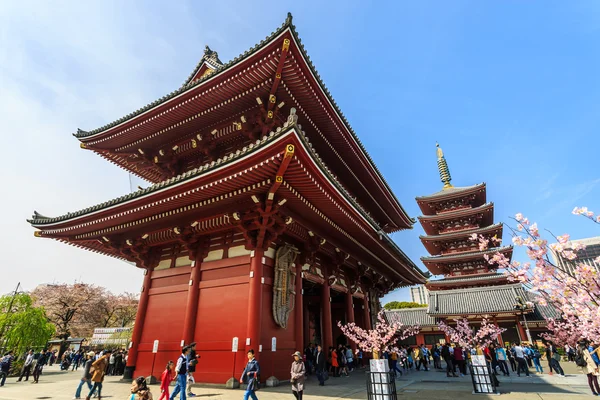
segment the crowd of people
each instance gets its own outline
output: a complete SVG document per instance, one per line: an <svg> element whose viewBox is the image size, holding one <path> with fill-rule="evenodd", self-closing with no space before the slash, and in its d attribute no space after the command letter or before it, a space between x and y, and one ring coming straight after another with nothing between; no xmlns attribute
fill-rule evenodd
<svg viewBox="0 0 600 400"><path fill-rule="evenodd" d="M552 341L546 341L541 348L533 344L515 343L504 347L494 343L465 348L458 344L440 343L429 347L423 344L416 346L405 345L386 349L380 356L388 361L392 376L397 377L415 371L444 370L443 361L448 378L468 375L467 366L475 355L483 356L496 385L500 384L496 376L500 373L507 377L511 374L530 376L530 368L535 368L535 373L544 374L543 362L547 363L549 374L557 373L561 378L565 376L561 363L562 358ZM292 392L296 399L302 400L305 379L315 373L321 387L329 377L347 377L356 369L364 368L363 352L342 344L325 350L320 346L310 342L302 352L294 352L290 373ZM123 350L107 350L99 351L67 350L60 357L60 370L77 371L80 366L83 370L81 378L76 389L74 399L80 399L85 385L89 391L86 400L96 397L101 400L103 383L105 375L122 375L127 361L127 352ZM194 381L194 374L199 357L196 352L196 342L182 347L182 352L176 362L169 361L161 377L159 400L174 400L178 394L181 400L196 396L191 390ZM593 395L600 395L600 386L598 380L600 373L600 345L581 339L576 347L565 346L564 353L568 361L576 364L588 378L588 382ZM30 350L22 356L22 365L17 382L26 381L32 376L32 383L38 383L45 365L51 365L59 360L57 352L43 349L38 352ZM243 400L257 399L256 392L260 387L260 366L254 355L254 350L249 350L247 362L239 382L246 384ZM152 400L152 395L144 377L134 380L131 388L132 400ZM0 387L4 385L16 356L10 350L0 360ZM176 384L170 396L169 389L172 382Z"/></svg>

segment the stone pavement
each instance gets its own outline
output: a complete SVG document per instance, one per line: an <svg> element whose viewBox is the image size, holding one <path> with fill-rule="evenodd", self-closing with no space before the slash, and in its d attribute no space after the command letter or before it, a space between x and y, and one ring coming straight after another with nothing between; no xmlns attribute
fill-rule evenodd
<svg viewBox="0 0 600 400"><path fill-rule="evenodd" d="M561 399L576 400L591 397L586 378L571 365L565 368L568 375L565 379L547 375L506 379L500 375L501 384L499 388L502 399L537 400L557 400ZM498 399L496 395L473 395L470 377L454 378L447 378L443 372L431 371L427 372L411 372L396 381L399 399L432 399L447 400L460 398L461 400L476 399ZM9 378L5 386L0 389L0 400L24 400L51 399L62 400L71 399L79 381L80 371L72 372L61 372L56 365L44 372L39 384L32 384L28 382L16 382L16 378ZM346 399L363 400L367 399L364 371L355 371L350 378L332 378L327 381L325 387L319 387L314 377L309 378L306 387L304 399L309 400L323 399L328 400ZM243 396L243 390L230 390L219 387L205 387L193 388L199 399L222 400L240 400ZM119 377L107 377L103 388L103 399L129 400L129 384L119 382ZM285 383L281 387L261 389L257 394L261 400L276 400L293 399L289 385ZM160 396L157 386L151 386L155 400Z"/></svg>

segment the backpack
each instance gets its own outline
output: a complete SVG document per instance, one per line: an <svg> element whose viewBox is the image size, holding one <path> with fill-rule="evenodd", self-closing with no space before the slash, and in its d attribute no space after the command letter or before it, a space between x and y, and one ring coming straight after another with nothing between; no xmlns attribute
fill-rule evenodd
<svg viewBox="0 0 600 400"><path fill-rule="evenodd" d="M575 357L575 362L578 367L582 367L582 368L587 366L587 362L586 362L582 352L578 352L576 356Z"/></svg>

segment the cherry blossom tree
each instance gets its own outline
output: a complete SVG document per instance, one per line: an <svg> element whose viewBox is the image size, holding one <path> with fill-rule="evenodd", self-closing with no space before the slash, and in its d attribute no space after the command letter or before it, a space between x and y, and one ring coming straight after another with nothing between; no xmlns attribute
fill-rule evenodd
<svg viewBox="0 0 600 400"><path fill-rule="evenodd" d="M585 245L571 241L568 234L557 236L550 234L556 242L551 244L541 235L537 223L532 223L520 213L515 215L516 228L511 228L513 245L525 248L530 262L511 261L500 253L485 257L489 263L505 269L510 281L523 283L532 292L538 296L540 305L550 304L560 312L561 316L558 320L548 319L550 334L546 334L543 338L554 340L558 345L573 344L579 339L583 338L600 342L600 280L597 269L593 266L577 261L577 253L585 250ZM595 217L593 212L584 207L576 208L572 212L600 224L600 217ZM550 250L572 263L568 266L558 265L552 262L549 256ZM474 235L471 239L479 241L480 249L485 249L489 244L484 237ZM600 264L600 256L594 260Z"/></svg>
<svg viewBox="0 0 600 400"><path fill-rule="evenodd" d="M377 316L377 320L374 329L368 330L364 329L353 323L349 323L345 325L338 321L338 326L346 337L353 342L364 352L373 353L374 358L379 358L379 356L386 349L391 346L395 346L396 342L415 335L420 331L420 327L416 325L412 326L405 325L400 322L389 323L384 317L384 311L380 311Z"/></svg>
<svg viewBox="0 0 600 400"><path fill-rule="evenodd" d="M498 336L507 329L498 327L495 323L490 323L489 318L484 317L482 320L481 325L478 330L470 326L469 322L466 318L460 319L455 319L456 323L456 327L452 327L442 321L438 324L439 329L449 336L452 343L457 343L462 347L469 348L474 347L479 344L483 344L488 345L497 340Z"/></svg>

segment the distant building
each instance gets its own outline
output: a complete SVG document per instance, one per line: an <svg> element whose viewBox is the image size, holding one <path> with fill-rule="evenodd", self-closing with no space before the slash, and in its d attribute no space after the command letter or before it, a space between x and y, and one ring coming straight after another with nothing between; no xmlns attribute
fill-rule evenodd
<svg viewBox="0 0 600 400"><path fill-rule="evenodd" d="M410 287L410 291L411 301L415 303L424 304L428 304L429 302L429 296L428 291L425 287L424 285L417 285L419 286Z"/></svg>
<svg viewBox="0 0 600 400"><path fill-rule="evenodd" d="M131 327L121 327L117 328L95 328L93 335L90 341L90 346L97 346L118 347L127 346L131 339Z"/></svg>
<svg viewBox="0 0 600 400"><path fill-rule="evenodd" d="M600 256L600 235L599 237L571 240L570 243L580 243L586 245L585 249L576 252L577 256L576 260L569 260L556 253L555 251L551 250L552 255L555 265L564 270L572 272L577 264L582 263L593 266L600 272L600 263L594 261L594 259Z"/></svg>

